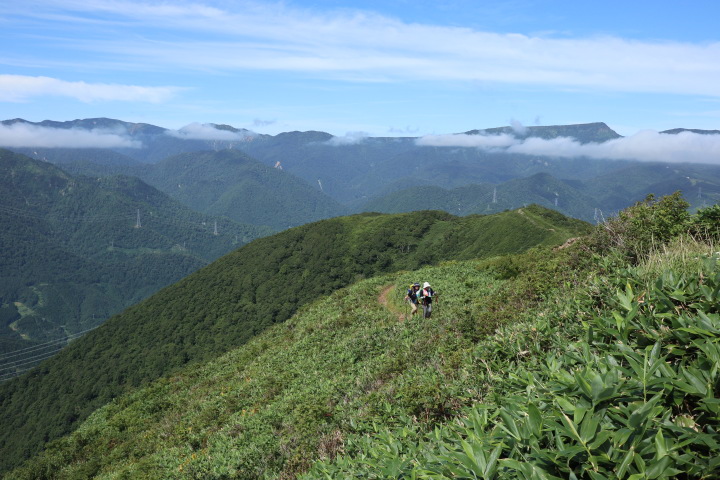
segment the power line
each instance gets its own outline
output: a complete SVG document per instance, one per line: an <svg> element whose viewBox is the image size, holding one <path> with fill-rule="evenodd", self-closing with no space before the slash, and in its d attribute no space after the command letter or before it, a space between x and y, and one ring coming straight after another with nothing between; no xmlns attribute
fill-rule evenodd
<svg viewBox="0 0 720 480"><path fill-rule="evenodd" d="M7 205L0 205L0 213L18 217L46 221L91 223L106 222L112 220L124 220L130 223L134 218L135 222L135 228L141 228L143 223L147 224L148 219L154 224L158 223L168 225L173 225L186 226L194 228L199 228L203 227L207 230L207 220L187 220L171 214L170 216L164 217L153 215L152 212L144 218L144 222L140 222L140 209L136 209L135 214L123 214L61 215L50 212L43 214L36 213L29 210L25 210ZM212 229L214 235L216 229Z"/></svg>
<svg viewBox="0 0 720 480"><path fill-rule="evenodd" d="M11 351L4 354L0 354L0 361L1 361L36 350L44 348L45 346L75 338L95 329L98 327L94 327L89 329L78 332L68 335L64 338L58 339L35 345L21 349Z"/></svg>
<svg viewBox="0 0 720 480"><path fill-rule="evenodd" d="M12 372L8 372L0 375L0 380L4 379L1 377L6 377L10 378L21 374L33 368L43 361L50 358L55 356L57 352L53 352L37 360L30 361L22 364L20 364L12 368L17 368L23 365L32 364L32 366L19 370Z"/></svg>
<svg viewBox="0 0 720 480"><path fill-rule="evenodd" d="M51 356L55 353L63 349L65 345L56 345L51 352L46 352L33 356L10 362L0 365L0 371L11 368L13 368L28 364L29 363L34 363L36 362L31 360L33 359L41 357L47 358L48 355Z"/></svg>
<svg viewBox="0 0 720 480"><path fill-rule="evenodd" d="M0 371L7 370L15 370L0 374L0 381L4 381L27 372L45 360L54 356L70 343L70 341L76 339L84 333L91 331L93 328L72 335L67 337L65 345L57 345L53 346L54 350L0 365ZM47 348L54 342L47 342L45 348ZM31 366L24 368L19 368L30 364ZM26 351L25 353L30 353Z"/></svg>

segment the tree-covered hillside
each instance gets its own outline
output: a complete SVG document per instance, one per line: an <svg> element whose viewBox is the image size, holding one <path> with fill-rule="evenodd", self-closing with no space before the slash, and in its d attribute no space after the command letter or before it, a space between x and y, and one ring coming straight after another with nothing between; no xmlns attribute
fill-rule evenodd
<svg viewBox="0 0 720 480"><path fill-rule="evenodd" d="M366 214L327 220L299 227L252 242L123 312L69 346L55 358L22 377L0 385L0 449L3 468L7 468L40 449L45 442L71 431L94 410L121 394L189 364L207 361L242 344L271 325L287 320L303 305L359 279L401 269L411 269L445 260L478 258L522 251L537 245L560 243L587 230L588 225L540 207L532 206L525 209L488 216L454 217L441 211L394 215Z"/></svg>
<svg viewBox="0 0 720 480"><path fill-rule="evenodd" d="M136 178L124 177L85 178L71 176L53 165L0 149L0 273L0 303L3 313L0 328L0 378L4 379L33 365L28 358L41 359L61 347L63 339L95 327L111 315L190 273L218 257L260 236L268 234L270 230L235 223L225 218L205 216L192 211ZM33 350L32 355L6 356L14 350L28 348L56 340L48 349Z"/></svg>
<svg viewBox="0 0 720 480"><path fill-rule="evenodd" d="M194 152L168 158L156 164L146 166L137 173L146 181L197 211L230 218L238 222L256 225L266 225L278 230L342 214L343 208L319 189L281 170L263 164L236 150L223 150L218 152Z"/></svg>
<svg viewBox="0 0 720 480"><path fill-rule="evenodd" d="M480 214L488 214L521 207L525 205L536 204L559 211L565 215L591 222L595 221L597 204L593 198L584 194L568 182L560 181L547 174L539 173L527 178L515 179L496 185L488 184L463 186L448 190L434 186L421 186L404 189L370 201L359 207L360 211L375 211L387 213L405 212L421 209L440 209L457 215Z"/></svg>
<svg viewBox="0 0 720 480"><path fill-rule="evenodd" d="M369 202L374 202L369 209L389 212L409 210L388 205L395 202L409 204L421 193L420 187L437 187L451 191L450 197L464 197L458 202L484 204L482 209L471 209L469 213L490 213L531 203L538 203L584 220L595 220L596 208L608 216L641 200L649 193L668 194L681 189L695 209L715 203L720 198L720 167L713 165L667 164L595 158L521 154L484 148L428 146L411 137L336 137L324 132L288 132L275 135L263 135L225 125L210 124L202 126L205 139L155 126L102 118L59 122L24 123L41 127L113 131L133 142L137 148L101 149L20 149L23 153L63 165L68 171L95 176L121 173L138 176L197 210L201 204L205 213L224 215L239 221L282 228L337 215L344 211L359 212ZM570 138L582 144L601 143L618 139L619 135L602 122L584 124L476 129L459 135L507 135L517 140ZM549 175L575 189L561 194L556 208L555 199L516 188L506 204L489 205L478 191L488 184L504 188L509 181L526 181L532 191L538 173ZM422 201L423 208L444 210L457 215L459 207L442 198L436 202ZM252 157L235 158L231 163L223 154L211 161L212 154L228 150L244 152ZM711 134L715 132L675 129L661 133L669 135L687 132ZM282 172L252 164L256 159L268 167L283 167ZM225 177L217 177L220 168L226 168ZM430 196L441 193L436 189L426 190ZM153 168L158 162L167 162L162 168ZM309 198L307 207L299 198ZM461 187L468 187L467 191L454 191ZM25 122L17 119L3 123ZM387 197L398 193L399 198Z"/></svg>
<svg viewBox="0 0 720 480"><path fill-rule="evenodd" d="M82 426L9 474L14 479L129 478L277 479L380 478L454 479L459 478L695 479L716 478L720 469L720 314L720 262L713 244L718 239L718 207L689 216L683 199L676 195L638 204L574 243L481 260L456 261L364 279L301 308L293 318L254 337L246 344L206 364L191 366L120 398L94 413ZM402 297L407 284L429 280L439 293L432 318L408 317Z"/></svg>
<svg viewBox="0 0 720 480"><path fill-rule="evenodd" d="M237 147L264 163L272 165L279 161L287 171L310 182L320 180L326 193L341 202L356 208L370 199L413 186L431 185L449 189L472 184L499 183L544 172L559 178L585 179L613 171L633 162L596 160L585 158L564 158L515 154L469 147L435 147L418 145L416 138L368 138L348 139L320 136L319 132L294 132L273 137L262 136ZM602 123L596 124L538 127L529 127L526 136L550 139L560 136L568 136L582 142L594 141L602 142L619 136ZM515 133L511 127L483 130L486 134ZM466 134L479 134L478 129Z"/></svg>

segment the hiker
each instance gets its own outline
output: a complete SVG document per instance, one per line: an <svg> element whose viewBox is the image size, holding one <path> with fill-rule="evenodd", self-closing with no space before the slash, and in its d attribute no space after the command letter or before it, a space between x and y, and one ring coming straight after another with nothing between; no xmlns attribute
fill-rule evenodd
<svg viewBox="0 0 720 480"><path fill-rule="evenodd" d="M417 294L420 304L422 305L424 318L430 318L432 311L432 305L433 297L435 293L428 282L425 282L422 289Z"/></svg>
<svg viewBox="0 0 720 480"><path fill-rule="evenodd" d="M418 309L418 291L420 288L420 283L414 283L409 286L405 299L410 305L411 309L410 314L411 316L417 313Z"/></svg>

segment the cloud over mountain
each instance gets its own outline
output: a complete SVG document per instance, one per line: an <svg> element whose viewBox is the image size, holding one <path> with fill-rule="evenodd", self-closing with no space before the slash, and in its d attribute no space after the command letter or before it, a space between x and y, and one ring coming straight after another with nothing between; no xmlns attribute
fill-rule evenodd
<svg viewBox="0 0 720 480"><path fill-rule="evenodd" d="M332 146L337 146L352 145L360 143L364 141L369 135L367 132L361 132L348 132L343 136L335 136L330 139L325 143Z"/></svg>
<svg viewBox="0 0 720 480"><path fill-rule="evenodd" d="M720 164L720 135L707 135L686 131L676 134L668 134L650 130L643 130L631 136L615 139L600 143L581 143L571 137L561 137L546 139L536 137L518 138L509 134L487 135L483 134L469 135L465 134L431 135L418 138L416 142L418 146L452 147L473 147L490 150L524 154L560 157L588 157L598 159L627 159L645 161L682 162Z"/></svg>
<svg viewBox="0 0 720 480"><path fill-rule="evenodd" d="M25 147L50 148L138 148L142 147L141 142L132 139L125 135L124 132L100 129L89 130L76 128L68 129L46 127L22 123L17 123L8 125L0 124L0 147L20 148Z"/></svg>
<svg viewBox="0 0 720 480"><path fill-rule="evenodd" d="M253 135L252 132L244 131L222 129L213 124L208 124L192 123L177 130L167 130L166 134L179 138L185 139L202 140L237 141L242 141Z"/></svg>

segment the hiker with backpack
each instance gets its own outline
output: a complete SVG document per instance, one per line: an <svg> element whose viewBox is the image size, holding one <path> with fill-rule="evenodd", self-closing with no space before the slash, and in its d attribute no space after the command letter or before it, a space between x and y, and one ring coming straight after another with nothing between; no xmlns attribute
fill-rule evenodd
<svg viewBox="0 0 720 480"><path fill-rule="evenodd" d="M430 318L432 311L432 304L435 293L428 282L424 282L422 289L417 294L418 299L420 304L422 305L424 318Z"/></svg>
<svg viewBox="0 0 720 480"><path fill-rule="evenodd" d="M418 292L420 288L420 283L414 283L409 286L405 299L409 304L411 309L410 316L416 314L418 310Z"/></svg>

